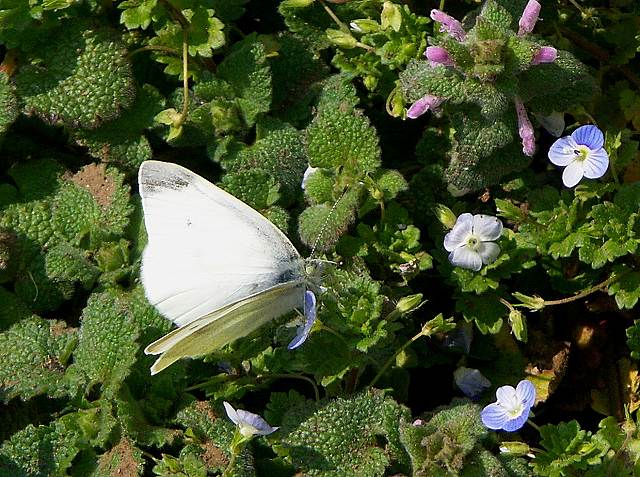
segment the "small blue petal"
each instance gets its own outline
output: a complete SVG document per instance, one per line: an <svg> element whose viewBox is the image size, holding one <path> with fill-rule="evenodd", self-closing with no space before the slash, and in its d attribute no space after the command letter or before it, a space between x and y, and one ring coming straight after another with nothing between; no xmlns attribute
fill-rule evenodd
<svg viewBox="0 0 640 477"><path fill-rule="evenodd" d="M298 327L295 338L288 344L288 349L292 350L298 347L304 343L308 337L317 317L317 303L315 295L312 291L307 290L305 293L305 303L304 305L305 321L304 325Z"/></svg>
<svg viewBox="0 0 640 477"><path fill-rule="evenodd" d="M505 408L504 408L497 403L493 403L486 406L481 412L481 419L483 423L487 428L495 430L502 429L504 425L509 419Z"/></svg>
<svg viewBox="0 0 640 477"><path fill-rule="evenodd" d="M577 128L571 135L578 145L584 145L588 147L592 150L594 150L602 148L604 144L604 136L600 129L592 125L587 125Z"/></svg>
<svg viewBox="0 0 640 477"><path fill-rule="evenodd" d="M534 405L536 397L536 390L534 385L530 381L526 380L521 380L518 384L516 388L516 395L523 405L530 408Z"/></svg>
<svg viewBox="0 0 640 477"><path fill-rule="evenodd" d="M454 373L454 380L459 389L469 398L474 399L480 396L484 391L490 387L491 383L478 369L467 368L465 367L459 367Z"/></svg>
<svg viewBox="0 0 640 477"><path fill-rule="evenodd" d="M267 435L273 432L279 428L273 427L268 424L262 417L258 415L244 410L238 409L237 413L240 420L239 425L241 428L243 424L247 425L255 429L255 432L252 432L252 434L259 435Z"/></svg>
<svg viewBox="0 0 640 477"><path fill-rule="evenodd" d="M573 138L570 136L566 136L555 141L550 148L548 152L548 159L554 164L560 166L566 166L575 160L577 156L575 152L577 145Z"/></svg>
<svg viewBox="0 0 640 477"><path fill-rule="evenodd" d="M521 415L516 418L507 420L502 427L502 429L508 432L513 432L523 427L527 420L529 415L530 410L526 407Z"/></svg>
<svg viewBox="0 0 640 477"><path fill-rule="evenodd" d="M583 165L584 171L584 176L590 179L596 179L602 177L607 171L609 164L609 156L605 149L602 148L589 153Z"/></svg>

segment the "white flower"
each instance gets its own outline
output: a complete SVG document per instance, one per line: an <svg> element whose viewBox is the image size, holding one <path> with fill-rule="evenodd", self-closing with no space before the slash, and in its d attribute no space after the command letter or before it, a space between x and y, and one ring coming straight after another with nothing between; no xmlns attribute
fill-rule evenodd
<svg viewBox="0 0 640 477"><path fill-rule="evenodd" d="M223 404L229 418L238 428L240 434L246 438L250 438L256 435L267 435L274 432L279 428L270 426L261 416L241 409L235 410L228 402L224 401Z"/></svg>
<svg viewBox="0 0 640 477"><path fill-rule="evenodd" d="M453 228L444 238L444 247L449 253L449 261L455 266L472 270L479 271L485 265L494 262L500 253L500 247L493 242L501 236L503 229L501 221L495 217L481 214L475 215L464 213L459 216Z"/></svg>
<svg viewBox="0 0 640 477"><path fill-rule="evenodd" d="M305 190L308 179L309 181L310 176L314 174L315 172L319 170L319 168L308 165L308 166L303 175L303 178L301 183L301 187L304 191Z"/></svg>

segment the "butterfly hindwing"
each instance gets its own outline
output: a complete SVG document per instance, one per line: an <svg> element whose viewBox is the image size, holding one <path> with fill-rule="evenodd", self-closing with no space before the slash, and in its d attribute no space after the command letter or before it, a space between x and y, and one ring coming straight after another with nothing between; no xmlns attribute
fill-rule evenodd
<svg viewBox="0 0 640 477"><path fill-rule="evenodd" d="M148 243L143 253L141 276L147 298L166 317L181 327L249 297L254 296L285 283L301 284L304 280L304 261L286 236L258 212L231 195L194 173L176 164L147 160L140 166L139 179ZM303 303L303 291L299 302Z"/></svg>

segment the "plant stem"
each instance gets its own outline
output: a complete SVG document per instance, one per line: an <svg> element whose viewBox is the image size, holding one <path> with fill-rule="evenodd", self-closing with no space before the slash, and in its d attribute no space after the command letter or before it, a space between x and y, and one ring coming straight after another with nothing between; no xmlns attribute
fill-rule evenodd
<svg viewBox="0 0 640 477"><path fill-rule="evenodd" d="M368 386L369 388L374 386L377 382L391 365L396 358L399 353L400 353L421 337L424 336L424 331L421 331L406 342L399 348L396 351L386 362Z"/></svg>
<svg viewBox="0 0 640 477"><path fill-rule="evenodd" d="M269 374L271 375L257 376L256 378L257 380L272 379L288 378L293 379L297 379L301 380L306 381L311 384L313 388L316 402L320 400L319 390L314 380L306 376L297 374Z"/></svg>
<svg viewBox="0 0 640 477"><path fill-rule="evenodd" d="M445 0L440 0L439 6L439 10L444 11L445 5Z"/></svg>
<svg viewBox="0 0 640 477"><path fill-rule="evenodd" d="M561 299L553 300L544 300L544 306L560 305L568 303L579 300L597 291L604 289L614 281L620 277L614 273L608 278L599 284L593 286L573 296Z"/></svg>
<svg viewBox="0 0 640 477"><path fill-rule="evenodd" d="M177 56L181 55L178 51L172 48L160 45L147 45L134 50L129 53L129 57L139 53L146 51L158 51Z"/></svg>
<svg viewBox="0 0 640 477"><path fill-rule="evenodd" d="M180 125L185 121L188 111L189 101L188 76L188 31L186 27L183 27L183 49L182 53L183 57L183 108L181 114Z"/></svg>
<svg viewBox="0 0 640 477"><path fill-rule="evenodd" d="M530 419L528 419L527 422L530 425L539 432L540 432L540 427L536 424Z"/></svg>
<svg viewBox="0 0 640 477"><path fill-rule="evenodd" d="M319 0L320 3L327 13L331 18L338 26L342 31L349 32L349 28L344 24L326 4L323 0Z"/></svg>
<svg viewBox="0 0 640 477"><path fill-rule="evenodd" d="M228 477L235 464L235 462L239 453L236 447L234 446L231 451L231 455L229 461L229 462L223 473L220 477Z"/></svg>

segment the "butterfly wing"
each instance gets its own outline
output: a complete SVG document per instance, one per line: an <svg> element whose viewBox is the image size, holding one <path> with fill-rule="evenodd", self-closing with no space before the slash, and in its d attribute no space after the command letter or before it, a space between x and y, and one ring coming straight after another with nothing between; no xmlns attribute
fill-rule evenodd
<svg viewBox="0 0 640 477"><path fill-rule="evenodd" d="M241 201L194 173L176 164L146 160L139 169L139 181L148 240L142 259L141 277L147 298L163 315L181 327L205 316L214 316L213 312L284 283L292 282L298 284L304 282L304 261L286 236L262 215ZM304 291L300 291L298 306L303 307Z"/></svg>
<svg viewBox="0 0 640 477"><path fill-rule="evenodd" d="M247 335L273 319L284 314L300 305L300 297L304 295L304 285L296 282L288 282L246 298L238 302L224 307L197 319L171 332L146 347L145 353L154 355L161 354L151 369L151 374L156 374L181 358L198 356L210 353L239 338Z"/></svg>

